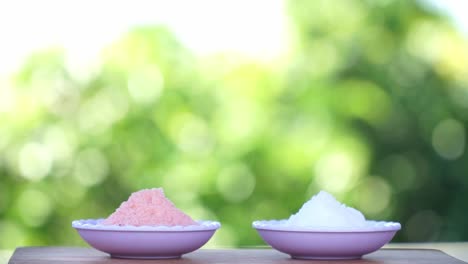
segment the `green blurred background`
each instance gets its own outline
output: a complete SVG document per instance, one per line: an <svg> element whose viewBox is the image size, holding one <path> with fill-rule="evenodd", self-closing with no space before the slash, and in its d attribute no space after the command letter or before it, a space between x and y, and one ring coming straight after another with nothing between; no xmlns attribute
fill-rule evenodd
<svg viewBox="0 0 468 264"><path fill-rule="evenodd" d="M468 241L468 155L465 150L468 119L468 40L444 15L420 1L360 1L356 0L322 1L285 1L289 32L289 50L273 60L258 60L231 51L208 56L197 56L164 26L137 26L100 51L94 67L79 71L70 66L69 54L58 46L31 54L18 70L0 80L0 235L0 249L31 245L85 245L70 225L73 219L106 217L133 192L143 188L163 187L168 197L180 208L196 219L216 219L224 224L208 246L246 246L264 244L251 226L252 220L287 218L314 194L323 189L332 193L341 201L360 210L370 219L400 221L403 227L393 241ZM258 19L262 20L262 10L258 10Z"/></svg>

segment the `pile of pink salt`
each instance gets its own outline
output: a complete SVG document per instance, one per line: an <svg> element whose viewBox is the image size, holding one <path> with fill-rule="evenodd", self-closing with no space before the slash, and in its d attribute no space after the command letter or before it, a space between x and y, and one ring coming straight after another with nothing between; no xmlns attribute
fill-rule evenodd
<svg viewBox="0 0 468 264"><path fill-rule="evenodd" d="M183 226L194 225L198 224L190 217L177 208L175 206L170 200L165 197L164 192L162 188L154 188L152 189L147 189L132 193L128 200L122 203L118 209L101 223L105 225L125 225L140 226L144 225L153 226L157 225L172 226L178 225Z"/></svg>

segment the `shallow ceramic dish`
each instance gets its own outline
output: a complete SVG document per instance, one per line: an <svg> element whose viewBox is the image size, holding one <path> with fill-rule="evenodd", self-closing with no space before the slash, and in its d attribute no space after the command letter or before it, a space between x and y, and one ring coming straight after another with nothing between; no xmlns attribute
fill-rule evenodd
<svg viewBox="0 0 468 264"><path fill-rule="evenodd" d="M364 255L373 252L377 250L390 241L401 227L400 223L390 222L367 221L366 227L341 229L337 228L308 228L287 226L284 220L264 220L253 222L253 226L258 232L265 242L278 251L288 254L293 258L298 259L316 259L320 260L333 259L359 259Z"/></svg>
<svg viewBox="0 0 468 264"><path fill-rule="evenodd" d="M90 245L96 249L108 253L111 257L118 258L155 259L179 258L184 254L197 250L209 240L220 226L220 222L210 221L197 221L198 225L184 226L131 226L101 225L102 219L85 219L83 220L77 220L72 222L72 227L76 229L82 238Z"/></svg>

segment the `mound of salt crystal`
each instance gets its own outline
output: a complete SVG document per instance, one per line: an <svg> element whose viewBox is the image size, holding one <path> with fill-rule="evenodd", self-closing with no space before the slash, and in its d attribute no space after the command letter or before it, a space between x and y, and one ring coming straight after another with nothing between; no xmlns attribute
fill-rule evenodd
<svg viewBox="0 0 468 264"><path fill-rule="evenodd" d="M305 227L341 227L348 228L363 227L367 225L364 215L359 211L340 203L330 194L324 191L320 191L317 195L313 196L310 200L306 202L296 214L291 215L289 219L286 221L286 225L292 226Z"/></svg>
<svg viewBox="0 0 468 264"><path fill-rule="evenodd" d="M152 189L147 189L132 193L128 200L122 203L118 209L101 223L105 225L129 225L138 226L147 225L151 226L158 225L173 226L178 225L185 226L198 224L190 217L177 208L175 206L170 200L165 197L164 192L162 188L154 188Z"/></svg>

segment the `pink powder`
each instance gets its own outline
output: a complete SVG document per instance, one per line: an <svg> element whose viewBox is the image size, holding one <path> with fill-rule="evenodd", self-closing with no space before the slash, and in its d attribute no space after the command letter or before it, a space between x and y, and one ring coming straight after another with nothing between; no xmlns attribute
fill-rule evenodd
<svg viewBox="0 0 468 264"><path fill-rule="evenodd" d="M154 188L152 189L147 189L132 193L128 200L122 203L118 209L106 219L102 223L105 225L131 225L135 226L150 225L160 225L171 226L180 225L185 226L198 224L190 217L177 208L175 206L170 200L165 197L164 192L162 188Z"/></svg>

